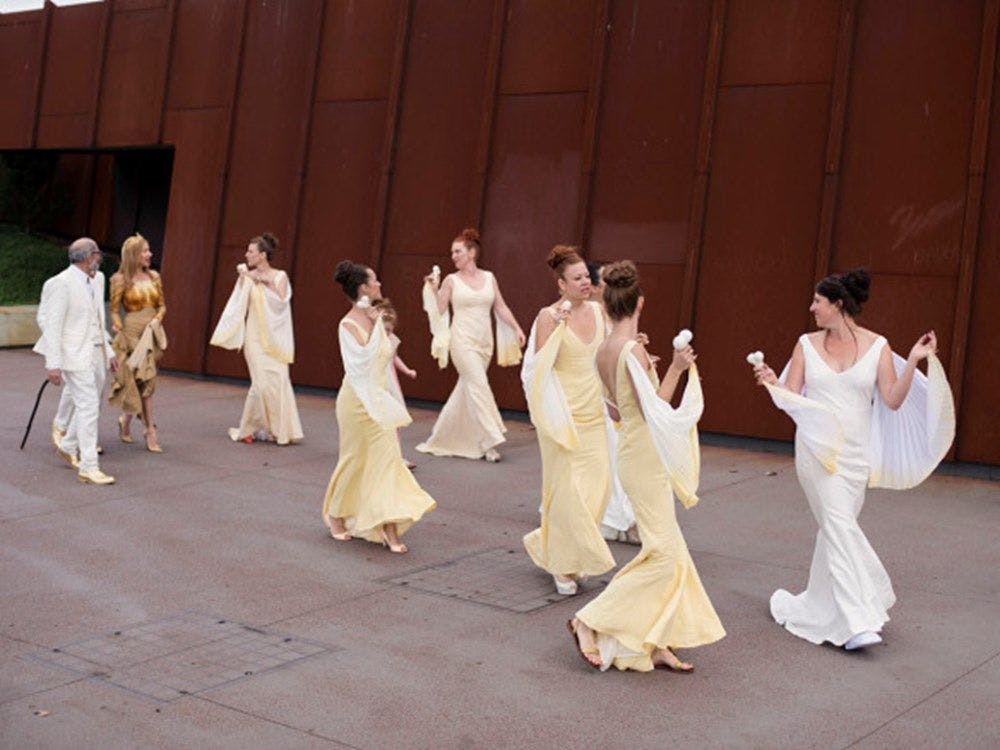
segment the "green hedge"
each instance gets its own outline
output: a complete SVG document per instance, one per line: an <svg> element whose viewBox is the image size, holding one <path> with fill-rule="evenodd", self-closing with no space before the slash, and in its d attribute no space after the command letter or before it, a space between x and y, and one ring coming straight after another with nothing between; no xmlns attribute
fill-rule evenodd
<svg viewBox="0 0 1000 750"><path fill-rule="evenodd" d="M12 225L0 224L0 306L38 304L42 285L46 279L65 269L68 263L66 248L55 242L25 233ZM102 263L102 269L107 276L117 268L117 258L106 256Z"/></svg>

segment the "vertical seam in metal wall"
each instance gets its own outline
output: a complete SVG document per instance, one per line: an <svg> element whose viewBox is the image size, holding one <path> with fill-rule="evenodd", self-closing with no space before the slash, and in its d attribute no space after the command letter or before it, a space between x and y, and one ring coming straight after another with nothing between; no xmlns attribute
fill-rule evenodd
<svg viewBox="0 0 1000 750"><path fill-rule="evenodd" d="M225 160L223 166L222 184L220 188L218 206L216 214L215 240L211 249L214 253L209 288L209 306L204 325L203 345L201 358L200 373L206 373L209 342L212 329L212 308L218 272L218 258L224 221L225 203L228 187L233 147L235 119L244 66L243 61L245 49L250 3L254 0L243 0L241 20L240 40L236 58L236 69L232 92L230 96Z"/></svg>
<svg viewBox="0 0 1000 750"><path fill-rule="evenodd" d="M161 89L161 97L159 111L159 124L156 141L162 145L169 92L170 72L173 61L179 0L170 0L169 6L170 22L170 28L166 56L166 61Z"/></svg>
<svg viewBox="0 0 1000 750"><path fill-rule="evenodd" d="M853 58L853 42L856 29L858 0L843 0L841 10L831 94L827 143L824 164L824 178L815 251L813 281L817 282L829 273L835 224L839 197L839 189L843 152L843 140L846 124L847 104ZM808 328L809 319L804 319L805 327Z"/></svg>
<svg viewBox="0 0 1000 750"><path fill-rule="evenodd" d="M295 275L298 251L297 243L301 224L301 208L308 167L308 161L316 90L321 58L322 36L327 4L326 0L321 0L313 47L313 63L305 114L302 153L298 173L298 183L292 206L292 216L291 233L286 246L291 249L287 273L290 279L297 281Z"/></svg>
<svg viewBox="0 0 1000 750"><path fill-rule="evenodd" d="M94 96L92 104L93 116L88 141L91 148L96 146L99 124L101 95L103 88L103 79L107 56L110 31L114 9L115 0L106 0L100 34L99 46L101 50L100 59L96 72L96 80L94 88Z"/></svg>
<svg viewBox="0 0 1000 750"><path fill-rule="evenodd" d="M711 167L711 148L718 94L725 28L726 0L713 0L702 99L694 183L690 202L687 245L678 322L681 326L694 327L698 280Z"/></svg>
<svg viewBox="0 0 1000 750"><path fill-rule="evenodd" d="M985 0L983 7L981 40L976 88L966 192L966 208L963 220L959 272L956 285L956 307L952 333L952 343L949 366L949 376L956 405L961 416L961 401L971 315L974 276L977 254L984 184L985 166L988 145L1000 18L1000 0ZM952 452L961 459L960 431Z"/></svg>
<svg viewBox="0 0 1000 750"><path fill-rule="evenodd" d="M373 256L372 264L377 275L381 275L390 192L394 173L395 155L400 115L400 107L405 78L405 71L413 9L413 0L405 0L398 23L396 43L386 117L386 124L384 136L382 165L376 202L372 251Z"/></svg>
<svg viewBox="0 0 1000 750"><path fill-rule="evenodd" d="M480 128L475 159L475 167L471 189L472 196L469 208L469 221L463 223L480 229L484 215L487 182L491 160L490 155L497 104L499 96L499 84L506 27L507 0L494 0L490 34L490 42L483 88L483 104L480 116Z"/></svg>
<svg viewBox="0 0 1000 750"><path fill-rule="evenodd" d="M41 113L41 105L45 79L45 74L51 26L51 16L53 9L52 3L45 3L42 22L42 39L38 63L34 102L34 115L31 133L29 139L30 148L37 148L37 138Z"/></svg>
<svg viewBox="0 0 1000 750"><path fill-rule="evenodd" d="M581 166L581 180L578 198L576 238L585 249L589 242L591 221L591 202L599 137L600 116L603 102L605 72L608 46L611 34L610 24L612 0L598 0L595 9L591 54L591 66L584 126Z"/></svg>

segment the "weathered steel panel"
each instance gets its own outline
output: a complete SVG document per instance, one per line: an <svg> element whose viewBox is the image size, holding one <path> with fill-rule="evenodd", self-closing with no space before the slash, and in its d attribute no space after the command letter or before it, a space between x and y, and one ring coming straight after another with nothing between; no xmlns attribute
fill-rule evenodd
<svg viewBox="0 0 1000 750"><path fill-rule="evenodd" d="M0 21L0 71L4 72L2 77L3 83L0 87L0 111L3 115L0 119L0 148L18 149L31 147L36 110L36 94L40 69L39 63L41 50L44 40L44 29L41 13L22 13L13 15Z"/></svg>
<svg viewBox="0 0 1000 750"><path fill-rule="evenodd" d="M667 13L657 4L646 3L637 5L613 4L612 29L599 125L591 211L590 251L598 258L627 255L637 262L684 263L692 193L711 7L700 4L672 4Z"/></svg>
<svg viewBox="0 0 1000 750"><path fill-rule="evenodd" d="M369 0L363 4L346 0L328 0L324 21L316 93L316 101L384 99L388 97L398 24L405 0Z"/></svg>
<svg viewBox="0 0 1000 750"><path fill-rule="evenodd" d="M854 45L838 211L835 227L832 267L841 268L864 265L881 274L957 275L974 104L982 4L900 0L896 2L863 3L860 8Z"/></svg>
<svg viewBox="0 0 1000 750"><path fill-rule="evenodd" d="M176 24L173 43L173 52L169 74L167 108L174 109L221 106L228 105L234 85L239 59L240 35L244 0L214 0L208 3L201 0L178 0Z"/></svg>
<svg viewBox="0 0 1000 750"><path fill-rule="evenodd" d="M532 0L509 0L507 11L499 92L506 94L553 93L587 90L589 83L589 67L595 8L595 0L550 0L546 3Z"/></svg>
<svg viewBox="0 0 1000 750"><path fill-rule="evenodd" d="M165 116L164 141L175 145L172 179L161 271L168 300L167 330L171 333L170 346L163 360L164 366L197 372L202 370L202 359L208 344L210 307L224 173L227 141L228 113L225 108L184 111L168 111ZM235 262L228 264L227 273L232 269Z"/></svg>
<svg viewBox="0 0 1000 750"><path fill-rule="evenodd" d="M697 295L694 334L707 402L701 428L737 434L784 438L791 436L790 421L775 410L764 392L757 390L744 359L746 352L761 348L775 367L783 366L798 336L812 325L807 309L812 295L812 266L820 206L830 87L822 85L722 89L719 94L712 154L712 166Z"/></svg>
<svg viewBox="0 0 1000 750"><path fill-rule="evenodd" d="M432 254L445 247L461 228L471 222L471 196L482 101L492 8L491 0L457 3L446 0L420 0L414 4L401 107L395 160L386 221L385 254Z"/></svg>
<svg viewBox="0 0 1000 750"><path fill-rule="evenodd" d="M378 190L386 101L365 102L317 103L314 108L298 239L295 251L295 321L298 356L297 376L300 382L318 386L333 387L339 385L342 373L339 357L331 353L336 347L335 323L349 303L333 281L333 269L344 258L371 265L372 239L375 232L375 199Z"/></svg>
<svg viewBox="0 0 1000 750"><path fill-rule="evenodd" d="M317 32L322 6L321 0L268 2L252 0L248 15L242 72L237 99L231 161L224 210L222 244L241 246L252 236L266 230L285 240L289 238L295 222L294 205L302 176L309 103L316 57Z"/></svg>
<svg viewBox="0 0 1000 750"><path fill-rule="evenodd" d="M1000 308L1000 56L998 56L995 73L983 202L979 231L970 322L965 361L965 375L959 407L957 459L996 464L1000 463L1000 383L1000 338L997 334L997 321Z"/></svg>
<svg viewBox="0 0 1000 750"><path fill-rule="evenodd" d="M830 82L832 78L840 16L841 0L729 0L726 4L725 48L722 63L720 86Z"/></svg>
<svg viewBox="0 0 1000 750"><path fill-rule="evenodd" d="M170 12L165 8L127 12L114 12L111 18L99 105L97 144L101 146L123 146L156 144L159 139L160 125L170 33Z"/></svg>

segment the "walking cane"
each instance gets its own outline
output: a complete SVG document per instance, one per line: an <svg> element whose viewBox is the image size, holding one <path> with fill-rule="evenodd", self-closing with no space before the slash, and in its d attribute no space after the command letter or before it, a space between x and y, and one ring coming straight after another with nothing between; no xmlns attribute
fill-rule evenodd
<svg viewBox="0 0 1000 750"><path fill-rule="evenodd" d="M23 450L30 432L41 398L45 389L49 382L47 378L43 381L39 390L30 415L24 435L20 444L20 449Z"/></svg>

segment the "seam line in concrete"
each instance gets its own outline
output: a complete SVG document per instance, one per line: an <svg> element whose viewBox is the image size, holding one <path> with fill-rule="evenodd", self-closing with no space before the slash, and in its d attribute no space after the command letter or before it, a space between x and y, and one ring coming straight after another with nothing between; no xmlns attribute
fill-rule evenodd
<svg viewBox="0 0 1000 750"><path fill-rule="evenodd" d="M190 697L215 705L218 707L236 712L240 714L273 724L310 737L321 739L334 744L334 745L352 750L360 750L360 748L312 731L302 729L286 723L249 711L200 695Z"/></svg>
<svg viewBox="0 0 1000 750"><path fill-rule="evenodd" d="M887 726L918 707L966 677L1000 656L1000 651L993 654L980 663L971 668L964 673L958 676L920 700L886 721L871 731L860 737L844 747L844 750L857 746L861 742L877 733Z"/></svg>

